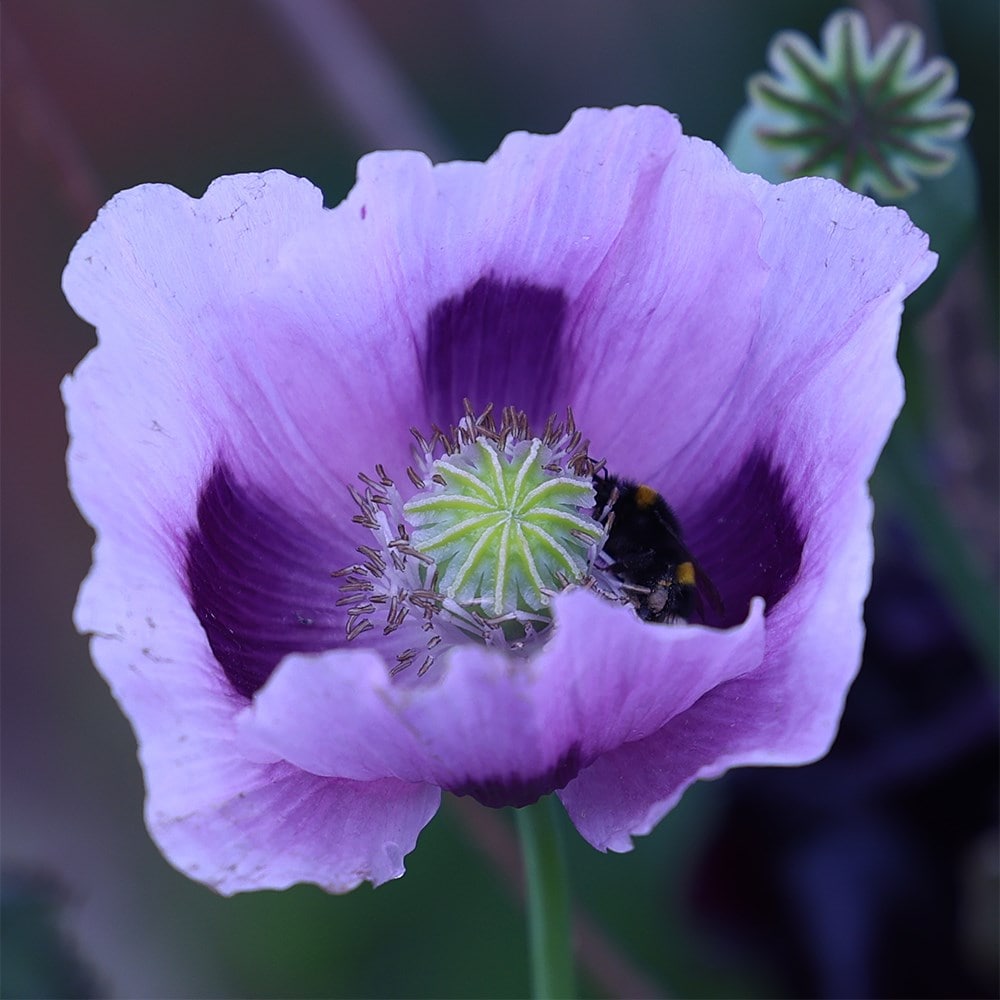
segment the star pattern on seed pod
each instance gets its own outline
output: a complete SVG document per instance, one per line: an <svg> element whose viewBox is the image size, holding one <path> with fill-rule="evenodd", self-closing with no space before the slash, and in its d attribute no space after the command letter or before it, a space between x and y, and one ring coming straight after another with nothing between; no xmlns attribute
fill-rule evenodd
<svg viewBox="0 0 1000 1000"><path fill-rule="evenodd" d="M872 46L864 18L857 11L838 11L825 23L819 50L800 32L784 31L774 37L767 56L774 72L757 74L747 83L751 103L763 115L755 133L765 146L783 155L785 173L790 177L817 175L833 177L850 188L888 200L898 199L918 189L918 178L944 175L952 166L957 156L955 146L967 133L973 112L967 103L952 99L958 79L953 63L941 57L923 60L925 45L921 30L910 24L894 25L877 46Z"/></svg>

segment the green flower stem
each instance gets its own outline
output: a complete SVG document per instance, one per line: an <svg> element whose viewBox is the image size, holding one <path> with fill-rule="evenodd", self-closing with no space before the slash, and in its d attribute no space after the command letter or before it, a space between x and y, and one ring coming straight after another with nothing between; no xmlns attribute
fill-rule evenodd
<svg viewBox="0 0 1000 1000"><path fill-rule="evenodd" d="M532 806L517 810L517 820L525 872L533 996L538 1000L564 1000L575 996L572 954L572 943L567 870L563 851L555 797L550 794Z"/></svg>

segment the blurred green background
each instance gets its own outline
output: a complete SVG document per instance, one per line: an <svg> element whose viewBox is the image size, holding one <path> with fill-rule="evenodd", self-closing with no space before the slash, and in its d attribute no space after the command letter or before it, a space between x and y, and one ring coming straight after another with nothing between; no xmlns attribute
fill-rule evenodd
<svg viewBox="0 0 1000 1000"><path fill-rule="evenodd" d="M76 588L88 569L92 536L67 495L63 459L67 440L57 385L96 340L61 298L58 280L70 249L107 196L145 181L167 181L196 196L218 175L277 167L311 178L335 205L351 187L356 159L369 149L419 146L436 157L483 159L509 130L558 131L576 106L657 103L678 114L687 132L721 142L775 31L795 27L814 37L834 4L809 0L506 0L317 0L3 0L2 119L3 995L12 996L228 997L327 996L519 996L529 987L511 816L450 799L422 836L402 881L336 898L309 887L223 899L171 870L145 835L135 741L70 622ZM865 667L849 703L842 739L828 761L794 772L743 772L697 788L632 854L600 856L566 830L585 949L584 993L595 996L996 996L996 858L997 302L997 13L996 0L875 0L861 5L877 37L895 17L918 24L959 69L959 93L977 112L968 142L980 177L981 219L940 298L907 328L903 356L914 393L891 466L879 474L878 552Z"/></svg>

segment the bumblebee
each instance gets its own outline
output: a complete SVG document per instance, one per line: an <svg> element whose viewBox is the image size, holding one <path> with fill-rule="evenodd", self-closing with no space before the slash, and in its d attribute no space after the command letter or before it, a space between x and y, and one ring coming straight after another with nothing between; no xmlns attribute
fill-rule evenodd
<svg viewBox="0 0 1000 1000"><path fill-rule="evenodd" d="M713 607L721 612L721 601L711 581L700 569L684 543L678 519L664 498L651 487L603 472L593 477L593 486L596 494L594 517L608 528L603 550L612 563L606 568L621 581L640 618L652 622L674 622L680 619L689 620L696 610L704 620L701 592L705 593Z"/></svg>

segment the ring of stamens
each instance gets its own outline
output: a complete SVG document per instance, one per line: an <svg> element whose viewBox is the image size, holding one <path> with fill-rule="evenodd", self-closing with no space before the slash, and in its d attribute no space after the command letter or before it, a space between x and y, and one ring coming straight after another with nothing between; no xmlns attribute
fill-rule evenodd
<svg viewBox="0 0 1000 1000"><path fill-rule="evenodd" d="M444 647L471 640L516 651L525 649L551 625L551 594L570 585L597 586L592 572L608 527L593 517L593 475L601 466L592 460L570 409L562 423L551 416L540 435L534 437L524 412L506 406L497 425L491 406L477 416L467 400L464 419L446 431L434 426L430 441L414 428L414 462L406 471L409 483L418 491L406 502L382 465L375 466L375 476L358 475L363 488L349 487L359 511L352 520L373 533L375 543L357 546L362 560L334 574L342 579L339 605L347 608L346 637L352 641L380 626L383 637L399 632L405 646L396 656L395 674L419 660L418 676L424 674Z"/></svg>

